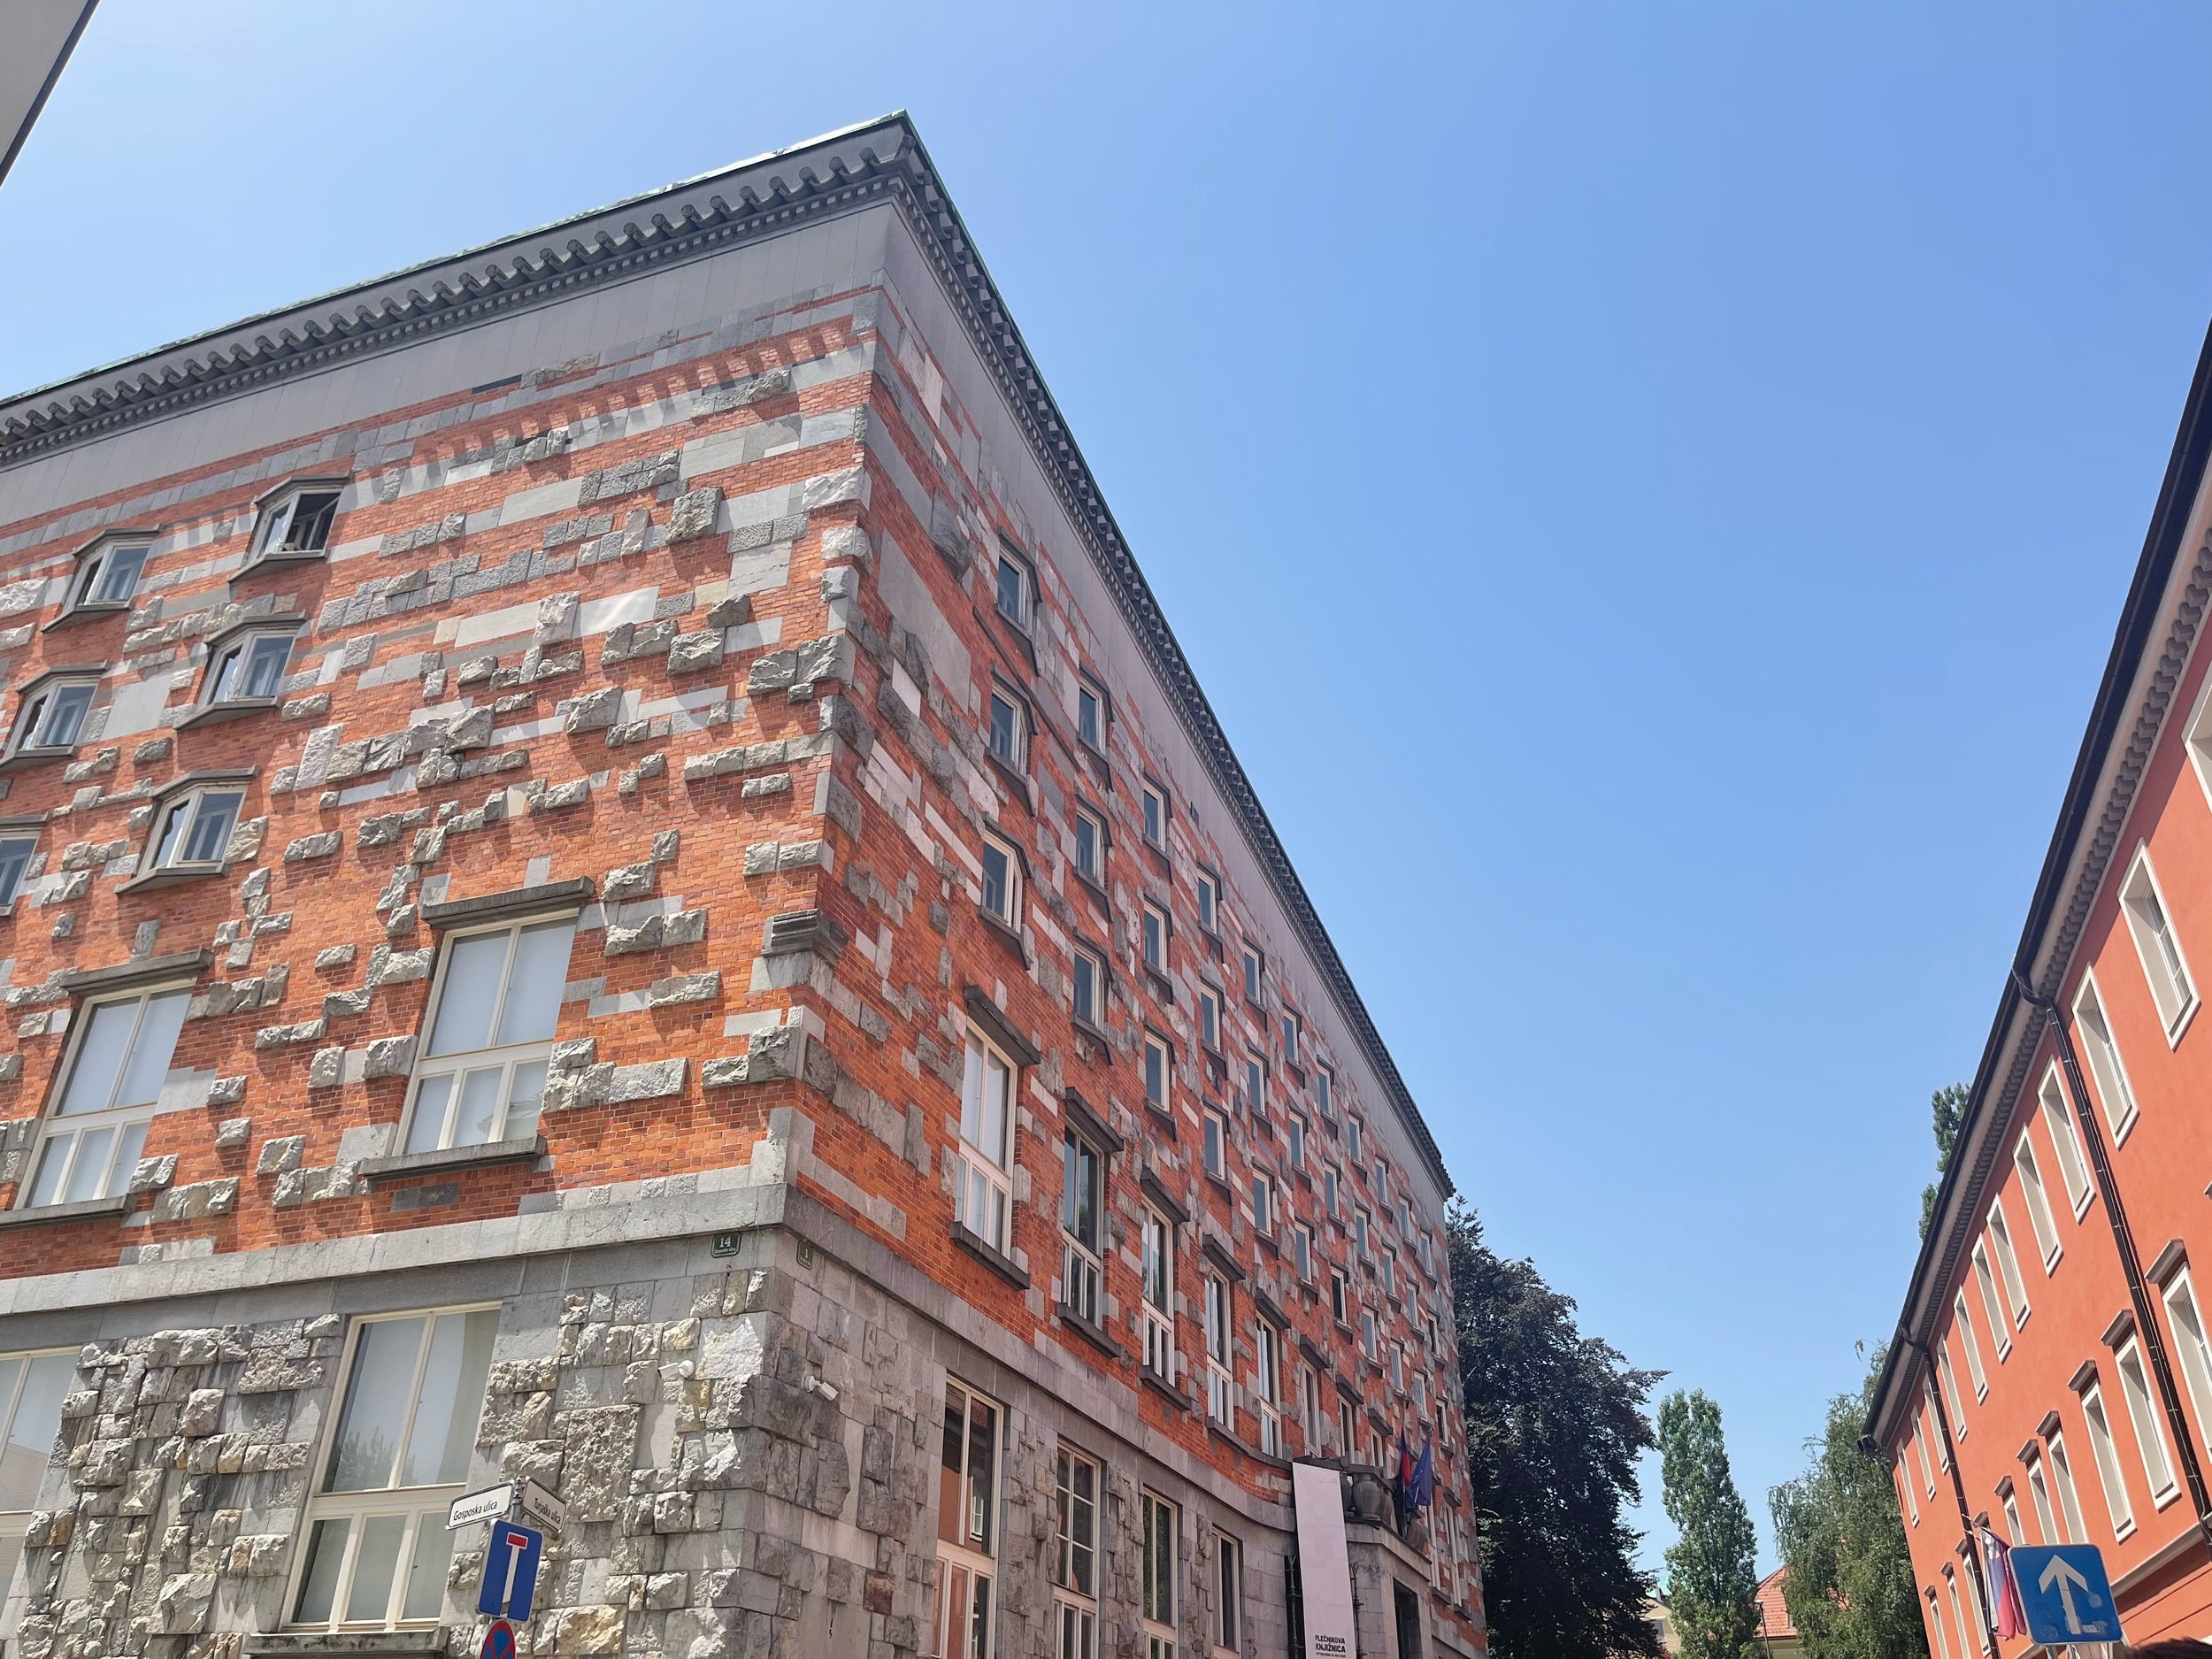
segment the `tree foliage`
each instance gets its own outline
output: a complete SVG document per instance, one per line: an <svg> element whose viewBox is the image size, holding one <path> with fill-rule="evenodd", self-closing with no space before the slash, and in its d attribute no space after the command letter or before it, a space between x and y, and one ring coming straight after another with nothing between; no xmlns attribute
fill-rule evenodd
<svg viewBox="0 0 2212 1659"><path fill-rule="evenodd" d="M1806 1442L1813 1464L1801 1478L1774 1488L1769 1496L1778 1548L1787 1571L1784 1597L1809 1659L1924 1659L1928 1650L1903 1527L1890 1473L1880 1461L1860 1448L1861 1432L1870 1409L1885 1356L1878 1349L1861 1388L1830 1400L1824 1434Z"/></svg>
<svg viewBox="0 0 2212 1659"><path fill-rule="evenodd" d="M1632 1559L1640 1535L1623 1523L1623 1509L1640 1500L1637 1459L1655 1444L1644 1403L1663 1372L1635 1370L1608 1342L1578 1333L1572 1300L1550 1288L1529 1260L1504 1261L1485 1245L1477 1217L1455 1204L1448 1221L1468 1450L1492 1654L1502 1659L1608 1659L1609 1655L1657 1655L1661 1651L1647 1611L1654 1585Z"/></svg>
<svg viewBox="0 0 2212 1659"><path fill-rule="evenodd" d="M1757 1636L1755 1533L1730 1470L1718 1407L1701 1391L1676 1392L1661 1402L1657 1439L1663 1458L1663 1503L1679 1536L1666 1555L1670 1609L1681 1645L1682 1659L1746 1659Z"/></svg>
<svg viewBox="0 0 2212 1659"><path fill-rule="evenodd" d="M1955 1084L1935 1090L1931 1097L1932 1127L1937 1148L1937 1180L1924 1187L1920 1231L1924 1239L1932 1223L1940 1179L1949 1166L1970 1093L1966 1086Z"/></svg>

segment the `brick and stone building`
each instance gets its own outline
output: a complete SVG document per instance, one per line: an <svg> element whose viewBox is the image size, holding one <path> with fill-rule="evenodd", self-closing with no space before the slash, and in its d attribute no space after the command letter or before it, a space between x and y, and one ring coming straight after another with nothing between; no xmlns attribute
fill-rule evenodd
<svg viewBox="0 0 2212 1659"><path fill-rule="evenodd" d="M1363 1655L1481 1651L1441 1221L1450 1184L1432 1141L911 127L897 116L0 402L0 1511L7 1659L472 1652L483 1529L445 1526L456 1496L527 1477L565 1505L525 1648L575 1655L1279 1655L1301 1650L1292 1459L1338 1463ZM1435 1442L1437 1502L1402 1525L1382 1478L1400 1443Z"/></svg>
<svg viewBox="0 0 2212 1659"><path fill-rule="evenodd" d="M2198 1018L2203 974L2212 973L2212 657L2202 626L2212 588L2212 347L2201 361L2014 961L2001 973L2001 995L1878 1391L1868 1429L1892 1460L1932 1652L1940 1659L2027 1652L2026 1639L1996 1640L1973 1538L1985 1525L2009 1542L2094 1544L2103 1553L2129 1640L2212 1633L2211 1351L2197 1268L2212 1274L2212 1025Z"/></svg>

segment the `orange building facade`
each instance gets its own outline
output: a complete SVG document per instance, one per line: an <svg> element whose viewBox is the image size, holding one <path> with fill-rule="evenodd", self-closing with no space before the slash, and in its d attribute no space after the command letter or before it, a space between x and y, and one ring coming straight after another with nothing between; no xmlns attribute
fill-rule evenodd
<svg viewBox="0 0 2212 1659"><path fill-rule="evenodd" d="M2104 1555L2130 1640L2212 1634L2212 1558L2208 1557L2212 1417L2212 1025L2200 1016L2212 977L2212 653L2202 635L2212 578L2212 500L2208 500L2208 361L2200 360L2139 566L1877 1395L1868 1430L1892 1461L1932 1652L1940 1659L2029 1651L2025 1638L1996 1640L1971 1536L1985 1524L2010 1542L2095 1544Z"/></svg>

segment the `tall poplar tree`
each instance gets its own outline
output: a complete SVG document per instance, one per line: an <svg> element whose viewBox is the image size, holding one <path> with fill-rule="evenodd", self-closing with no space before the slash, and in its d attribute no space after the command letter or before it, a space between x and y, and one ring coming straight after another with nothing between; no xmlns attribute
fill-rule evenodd
<svg viewBox="0 0 2212 1659"><path fill-rule="evenodd" d="M1747 1659L1757 1635L1755 1534L1730 1471L1718 1407L1701 1391L1676 1392L1662 1402L1658 1420L1664 1509L1680 1536L1665 1555L1671 1615L1681 1644L1682 1659Z"/></svg>

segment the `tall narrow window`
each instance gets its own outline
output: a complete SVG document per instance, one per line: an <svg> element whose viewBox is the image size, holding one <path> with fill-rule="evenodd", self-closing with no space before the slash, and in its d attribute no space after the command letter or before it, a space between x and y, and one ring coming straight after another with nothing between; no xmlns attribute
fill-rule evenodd
<svg viewBox="0 0 2212 1659"><path fill-rule="evenodd" d="M2093 973L2085 975L2076 998L2073 1010L2107 1122L2116 1143L2124 1139L2136 1118L2138 1108L2116 1041L2113 1036Z"/></svg>
<svg viewBox="0 0 2212 1659"><path fill-rule="evenodd" d="M1079 739L1093 750L1102 754L1104 747L1105 699L1103 691L1086 678L1078 683L1077 726Z"/></svg>
<svg viewBox="0 0 2212 1659"><path fill-rule="evenodd" d="M1322 1402L1322 1391L1318 1373L1310 1366L1302 1366L1299 1374L1301 1427L1304 1443L1303 1449L1309 1456L1320 1456L1325 1439L1326 1422Z"/></svg>
<svg viewBox="0 0 2212 1659"><path fill-rule="evenodd" d="M1073 847L1075 869L1078 874L1094 885L1103 885L1105 833L1102 821L1088 811L1078 810L1073 816Z"/></svg>
<svg viewBox="0 0 2212 1659"><path fill-rule="evenodd" d="M2099 1384L2093 1379L2080 1393L2080 1402L2090 1440L2093 1456L2104 1494L2116 1537L2124 1538L2135 1528L2132 1509Z"/></svg>
<svg viewBox="0 0 2212 1659"><path fill-rule="evenodd" d="M1975 1635L1980 1647L1985 1653L1993 1651L1990 1623L1982 1600L1979 1577L1970 1564L1961 1573L1964 1582L1968 1604L1971 1611Z"/></svg>
<svg viewBox="0 0 2212 1659"><path fill-rule="evenodd" d="M2001 1202L1993 1206L1987 1224L1989 1236L2004 1289L2009 1300L2013 1325L2016 1330L2023 1327L2031 1309L2003 1208Z"/></svg>
<svg viewBox="0 0 2212 1659"><path fill-rule="evenodd" d="M995 590L995 607L999 614L1018 629L1027 632L1032 614L1033 580L1025 565L1010 555L1002 554L998 561Z"/></svg>
<svg viewBox="0 0 2212 1659"><path fill-rule="evenodd" d="M1025 750L1025 724L1022 711L1012 699L995 691L990 695L986 744L991 756L1010 769L1019 772L1024 765Z"/></svg>
<svg viewBox="0 0 2212 1659"><path fill-rule="evenodd" d="M1164 852L1167 845L1168 803L1164 790L1148 782L1141 786L1141 833L1147 843Z"/></svg>
<svg viewBox="0 0 2212 1659"><path fill-rule="evenodd" d="M573 918L526 922L453 937L443 950L429 1039L417 1069L404 1149L411 1153L522 1139L535 1134L575 926Z"/></svg>
<svg viewBox="0 0 2212 1659"><path fill-rule="evenodd" d="M981 856L981 879L979 903L985 915L1010 928L1020 927L1020 863L1011 845L987 833L984 839Z"/></svg>
<svg viewBox="0 0 2212 1659"><path fill-rule="evenodd" d="M21 1559L33 1513L39 1508L40 1490L59 1437L63 1401L75 1386L78 1348L60 1352L0 1356L0 1594L5 1591Z"/></svg>
<svg viewBox="0 0 2212 1659"><path fill-rule="evenodd" d="M1909 1471L1901 1452L1893 1474L1909 1525L1917 1526L1920 1517L1918 1508L1918 1494Z"/></svg>
<svg viewBox="0 0 2212 1659"><path fill-rule="evenodd" d="M2144 1466L2154 1507L2162 1507L2177 1490L2158 1420L2158 1411L2148 1384L2139 1344L2132 1334L2116 1349L2115 1361L2121 1379L2123 1402Z"/></svg>
<svg viewBox="0 0 2212 1659"><path fill-rule="evenodd" d="M1273 1179L1266 1171L1255 1169L1252 1173L1252 1195L1254 1226L1256 1233L1264 1237L1271 1235L1275 1229L1276 1194Z"/></svg>
<svg viewBox="0 0 2212 1659"><path fill-rule="evenodd" d="M19 893L30 862L36 852L37 840L35 835L0 837L0 910L13 903Z"/></svg>
<svg viewBox="0 0 2212 1659"><path fill-rule="evenodd" d="M1231 1426L1233 1417L1233 1326L1230 1287L1225 1278L1209 1272L1203 1279L1204 1294L1207 1409L1209 1417L1224 1427Z"/></svg>
<svg viewBox="0 0 2212 1659"><path fill-rule="evenodd" d="M2022 1516L2012 1483L2008 1479L2000 1489L2000 1502L2005 1517L2008 1532L2007 1543L2013 1544L2032 1541L2026 1536Z"/></svg>
<svg viewBox="0 0 2212 1659"><path fill-rule="evenodd" d="M1348 1114L1345 1119L1348 1156L1356 1165L1363 1162L1363 1134L1361 1121L1356 1116Z"/></svg>
<svg viewBox="0 0 2212 1659"><path fill-rule="evenodd" d="M2148 858L2147 849L2139 849L2119 893L2123 909L2148 985L2170 1041L2197 1007L2197 994Z"/></svg>
<svg viewBox="0 0 2212 1659"><path fill-rule="evenodd" d="M1216 1655L1234 1655L1240 1652L1242 1634L1241 1607L1242 1596L1241 1551L1239 1540L1217 1530L1214 1536L1216 1574L1216 1591L1211 1623L1211 1645Z"/></svg>
<svg viewBox="0 0 2212 1659"><path fill-rule="evenodd" d="M1073 952L1071 961L1071 1006L1074 1018L1095 1028L1102 1025L1104 969L1102 959L1092 951L1079 948Z"/></svg>
<svg viewBox="0 0 2212 1659"><path fill-rule="evenodd" d="M1984 1241L1977 1240L1971 1256L1974 1272L1995 1342L1997 1356L2001 1363L2008 1355L2011 1345L2009 1325L2002 1310L1986 1247Z"/></svg>
<svg viewBox="0 0 2212 1659"><path fill-rule="evenodd" d="M1974 1655L1979 1646L1970 1628L1960 1593L1956 1573L1947 1566L1943 1571L1951 1611L1962 1645L1960 1651L1962 1656Z"/></svg>
<svg viewBox="0 0 2212 1659"><path fill-rule="evenodd" d="M247 557L248 567L265 562L321 557L327 549L332 526L341 496L341 489L333 486L288 487L280 493L265 499Z"/></svg>
<svg viewBox="0 0 2212 1659"><path fill-rule="evenodd" d="M1314 1270L1315 1239L1313 1230L1310 1225L1301 1222L1294 1225L1292 1230L1293 1259L1300 1282L1312 1283Z"/></svg>
<svg viewBox="0 0 2212 1659"><path fill-rule="evenodd" d="M1325 1065L1317 1065L1314 1075L1315 1101L1318 1110L1325 1118L1330 1117L1333 1110L1334 1077L1331 1069Z"/></svg>
<svg viewBox="0 0 2212 1659"><path fill-rule="evenodd" d="M1267 1072L1264 1061L1258 1056L1248 1053L1245 1061L1245 1088L1247 1110L1263 1118L1267 1113Z"/></svg>
<svg viewBox="0 0 2212 1659"><path fill-rule="evenodd" d="M2030 1449L2023 1459L2031 1496L2044 1542L2053 1544L2070 1541L2061 1529L2054 1512L2049 1489L2039 1455Z"/></svg>
<svg viewBox="0 0 2212 1659"><path fill-rule="evenodd" d="M1928 1452L1925 1417L1916 1413L1914 1417L1912 1441L1922 1486L1930 1499L1935 1495L1936 1489L1934 1471Z"/></svg>
<svg viewBox="0 0 2212 1659"><path fill-rule="evenodd" d="M310 1502L289 1623L312 1627L392 1626L434 1622L443 1605L454 1536L445 1526L446 1511L465 1487L499 1318L493 1307L363 1319L352 1330L337 1417L315 1494Z"/></svg>
<svg viewBox="0 0 2212 1659"><path fill-rule="evenodd" d="M2024 1131L2015 1148L2015 1168L2036 1240L2039 1258L2047 1275L2053 1271L2062 1251L2055 1223L2030 1135Z"/></svg>
<svg viewBox="0 0 2212 1659"><path fill-rule="evenodd" d="M1201 1040L1204 1047L1217 1053L1221 1047L1222 1008L1219 993L1209 987L1202 987L1198 995L1199 1021Z"/></svg>
<svg viewBox="0 0 2212 1659"><path fill-rule="evenodd" d="M1348 1328L1349 1323L1348 1284L1342 1271L1333 1267L1330 1271L1329 1292L1332 1314L1336 1324Z"/></svg>
<svg viewBox="0 0 2212 1659"><path fill-rule="evenodd" d="M1967 1361L1968 1372L1978 1400L1986 1394L1986 1379L1962 1290L1955 1296L1954 1309L1955 1324Z"/></svg>
<svg viewBox="0 0 2212 1659"><path fill-rule="evenodd" d="M1294 1064L1300 1064L1302 1059L1302 1019L1298 1014L1286 1010L1281 1017L1282 1042L1286 1059Z"/></svg>
<svg viewBox="0 0 2212 1659"><path fill-rule="evenodd" d="M1141 908L1141 949L1144 965L1156 974L1164 974L1167 970L1167 945L1169 921L1165 912L1148 902Z"/></svg>
<svg viewBox="0 0 2212 1659"><path fill-rule="evenodd" d="M1054 1578L1057 1632L1055 1659L1098 1659L1097 1630L1099 1613L1097 1562L1100 1465L1088 1457L1064 1447L1058 1452L1056 1467L1056 1529Z"/></svg>
<svg viewBox="0 0 2212 1659"><path fill-rule="evenodd" d="M1015 1066L974 1028L970 1028L964 1067L960 1139L957 1156L956 1220L995 1250L1007 1251L1010 1202L1010 1149L1011 1087Z"/></svg>
<svg viewBox="0 0 2212 1659"><path fill-rule="evenodd" d="M939 1521L933 1651L945 1659L990 1659L997 1648L995 1641L997 1529L996 1479L999 1408L960 1383L947 1383L939 1487Z"/></svg>
<svg viewBox="0 0 2212 1659"><path fill-rule="evenodd" d="M1962 1439L1966 1432L1960 1398L1950 1358L1947 1340L1937 1344L1935 1351L1939 1379L1955 1432Z"/></svg>
<svg viewBox="0 0 2212 1659"><path fill-rule="evenodd" d="M2057 1500L2064 1523L2066 1542L2087 1542L2088 1539L2078 1500L2078 1489L2062 1436L2055 1431L2047 1440L2047 1458L2054 1494Z"/></svg>
<svg viewBox="0 0 2212 1659"><path fill-rule="evenodd" d="M2174 1342L2200 1431L2212 1435L2212 1341L2208 1341L2204 1319L2195 1298L2191 1276L2185 1267L2177 1271L2162 1288Z"/></svg>
<svg viewBox="0 0 2212 1659"><path fill-rule="evenodd" d="M1169 1109L1171 1073L1171 1056L1164 1041L1148 1033L1143 1044L1143 1079L1147 1104L1164 1113Z"/></svg>
<svg viewBox="0 0 2212 1659"><path fill-rule="evenodd" d="M1175 1381L1174 1292L1174 1237L1171 1224L1156 1210L1147 1208L1143 1222L1141 1287L1144 1366L1159 1378L1171 1384Z"/></svg>
<svg viewBox="0 0 2212 1659"><path fill-rule="evenodd" d="M1261 1001L1263 982L1263 965L1260 955L1248 946L1242 952L1241 960L1244 994L1248 1002L1256 1004Z"/></svg>
<svg viewBox="0 0 2212 1659"><path fill-rule="evenodd" d="M1282 1332L1263 1316L1255 1323L1256 1358L1254 1408L1259 1422L1259 1444L1262 1453L1273 1456L1283 1455L1279 1387L1282 1356Z"/></svg>
<svg viewBox="0 0 2212 1659"><path fill-rule="evenodd" d="M1924 1592L1927 1621L1934 1639L1930 1647L1936 1659L1953 1659L1948 1644L1948 1638L1936 1594L1932 1588Z"/></svg>
<svg viewBox="0 0 2212 1659"><path fill-rule="evenodd" d="M1194 877L1197 922L1200 927L1210 934L1217 932L1219 902L1217 878L1202 870Z"/></svg>
<svg viewBox="0 0 2212 1659"><path fill-rule="evenodd" d="M1289 1166L1294 1171L1303 1171L1306 1160L1307 1125L1304 1118L1294 1113L1287 1118L1287 1151Z"/></svg>
<svg viewBox="0 0 2212 1659"><path fill-rule="evenodd" d="M127 1191L173 1059L191 993L180 986L98 1002L78 1010L76 1040L65 1083L44 1127L30 1180L23 1185L18 1204L28 1208L116 1197Z"/></svg>
<svg viewBox="0 0 2212 1659"><path fill-rule="evenodd" d="M2047 1072L2039 1091L2039 1100L2047 1131L2051 1135L2070 1202L2078 1218L2085 1209L2092 1193L2092 1184L2062 1079L2055 1064Z"/></svg>
<svg viewBox="0 0 2212 1659"><path fill-rule="evenodd" d="M1141 1500L1141 1617L1146 1659L1177 1659L1179 1543L1179 1518L1177 1506L1147 1488Z"/></svg>
<svg viewBox="0 0 2212 1659"><path fill-rule="evenodd" d="M1209 1106L1203 1112L1203 1158L1206 1173L1217 1179L1225 1179L1226 1175L1226 1146L1228 1136L1228 1127L1226 1115L1217 1109Z"/></svg>
<svg viewBox="0 0 2212 1659"><path fill-rule="evenodd" d="M1924 1404L1928 1428L1928 1435L1939 1469L1947 1470L1950 1466L1950 1457L1943 1430L1943 1423L1932 1384L1924 1377L1923 1385Z"/></svg>
<svg viewBox="0 0 2212 1659"><path fill-rule="evenodd" d="M1102 1264L1102 1236L1103 1157L1087 1139L1071 1132L1065 1137L1064 1149L1064 1193L1062 1222L1064 1235L1063 1302L1069 1310L1094 1324L1098 1320Z"/></svg>

